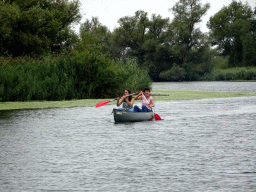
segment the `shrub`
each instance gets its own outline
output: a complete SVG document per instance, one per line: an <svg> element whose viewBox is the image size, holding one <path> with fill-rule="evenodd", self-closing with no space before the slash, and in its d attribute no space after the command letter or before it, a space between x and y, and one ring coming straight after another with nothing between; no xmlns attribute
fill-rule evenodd
<svg viewBox="0 0 256 192"><path fill-rule="evenodd" d="M202 80L216 81L239 80L256 80L256 68L254 67L247 68L245 67L242 67L238 68L220 69L214 69L211 73L207 74L200 79Z"/></svg>
<svg viewBox="0 0 256 192"><path fill-rule="evenodd" d="M229 64L228 63L228 57L220 56L216 56L213 58L214 68L219 69L227 69Z"/></svg>
<svg viewBox="0 0 256 192"><path fill-rule="evenodd" d="M174 63L172 68L170 70L164 71L160 73L160 77L169 81L180 81L185 80L186 74L186 72L184 68L182 68L178 65Z"/></svg>

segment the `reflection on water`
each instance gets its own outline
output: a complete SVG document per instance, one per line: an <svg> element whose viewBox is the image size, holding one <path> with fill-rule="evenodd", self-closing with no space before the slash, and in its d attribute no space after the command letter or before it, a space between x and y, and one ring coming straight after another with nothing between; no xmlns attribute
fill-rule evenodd
<svg viewBox="0 0 256 192"><path fill-rule="evenodd" d="M213 191L245 191L254 192L256 187L255 177L256 163L256 150L255 146L256 130L256 97L209 99L189 101L156 102L156 112L165 120L159 121L119 124L115 124L111 112L114 105L109 105L98 108L88 107L30 110L0 111L0 186L0 191L99 191Z"/></svg>

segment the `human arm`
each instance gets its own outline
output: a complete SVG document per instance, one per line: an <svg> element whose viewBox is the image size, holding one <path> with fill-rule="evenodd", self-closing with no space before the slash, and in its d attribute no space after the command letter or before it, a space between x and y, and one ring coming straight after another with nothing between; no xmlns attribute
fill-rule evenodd
<svg viewBox="0 0 256 192"><path fill-rule="evenodd" d="M118 96L117 101L117 106L120 106L124 100L124 98L123 96L119 102L119 98L120 99Z"/></svg>
<svg viewBox="0 0 256 192"><path fill-rule="evenodd" d="M151 108L155 107L154 100L152 97L151 104L149 105Z"/></svg>
<svg viewBox="0 0 256 192"><path fill-rule="evenodd" d="M142 96L140 95L142 95L142 91L141 90L139 94L135 96L134 100L142 100Z"/></svg>

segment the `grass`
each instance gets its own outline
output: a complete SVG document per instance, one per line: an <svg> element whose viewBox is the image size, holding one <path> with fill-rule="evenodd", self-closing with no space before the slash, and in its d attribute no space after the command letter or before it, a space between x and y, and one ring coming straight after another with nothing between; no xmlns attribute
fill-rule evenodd
<svg viewBox="0 0 256 192"><path fill-rule="evenodd" d="M256 92L230 92L208 91L195 91L163 90L152 90L152 93L156 93L163 94L166 96L154 96L154 100L157 101L164 101L187 100L206 99L215 98L238 97L243 97L256 96ZM33 109L48 108L71 107L93 107L98 103L105 100L110 100L108 99L84 99L82 100L76 100L54 101L42 101L20 102L0 102L0 110L4 110L25 109ZM115 102L114 101L109 104L114 104ZM168 95L167 97L166 95L167 93Z"/></svg>

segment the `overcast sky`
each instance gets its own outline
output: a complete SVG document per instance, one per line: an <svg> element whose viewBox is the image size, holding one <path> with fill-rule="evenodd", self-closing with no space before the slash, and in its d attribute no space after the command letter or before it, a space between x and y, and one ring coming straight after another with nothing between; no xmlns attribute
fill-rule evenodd
<svg viewBox="0 0 256 192"><path fill-rule="evenodd" d="M85 23L86 19L90 19L94 16L99 18L100 23L108 27L109 30L113 31L113 29L119 26L117 22L121 17L128 16L134 16L135 12L139 10L144 10L142 11L148 12L148 16L150 19L152 14L160 15L164 18L170 17L170 22L173 18L173 13L168 9L173 7L178 0L134 0L80 0L81 6L81 10L82 18L80 23ZM199 26L202 32L207 32L208 30L206 24L210 17L219 11L223 6L227 6L231 4L232 0L201 0L202 4L210 3L210 8L206 14L202 19L202 21ZM256 6L256 0L240 0L243 4L246 2L254 9ZM74 29L78 34L80 25L76 25Z"/></svg>

